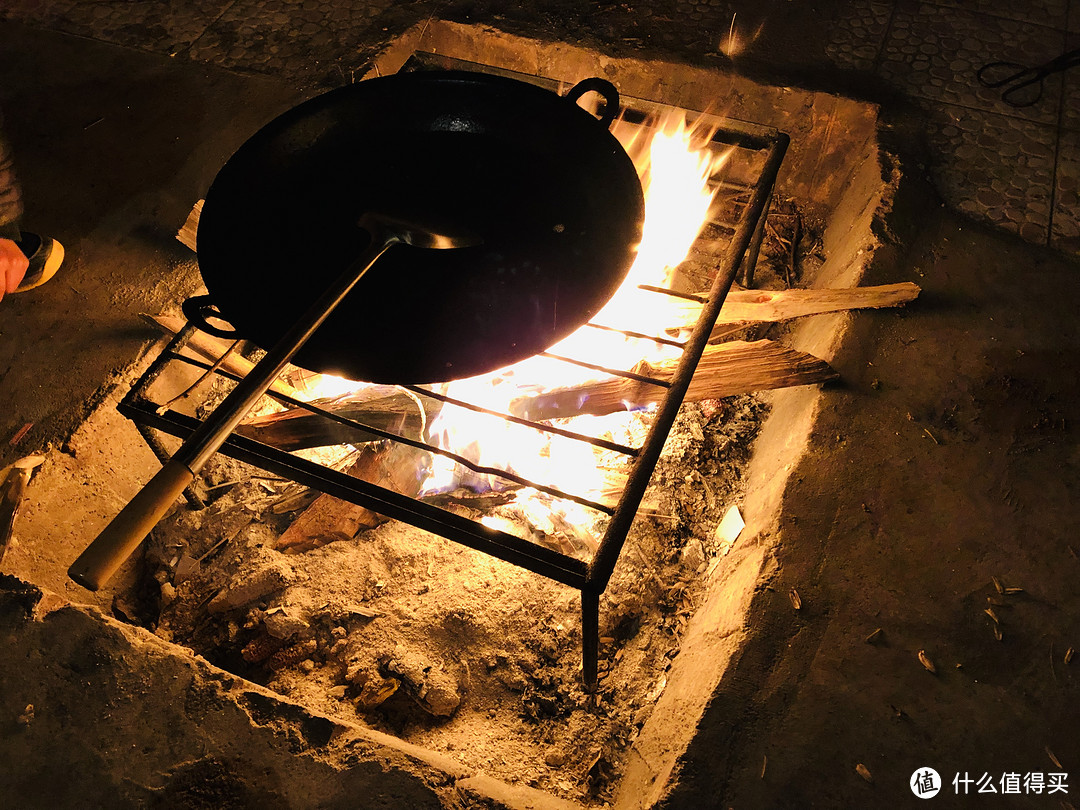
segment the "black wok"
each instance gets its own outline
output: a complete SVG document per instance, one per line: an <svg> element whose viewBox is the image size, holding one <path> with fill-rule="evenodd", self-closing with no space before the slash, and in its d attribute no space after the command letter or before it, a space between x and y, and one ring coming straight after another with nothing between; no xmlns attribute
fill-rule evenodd
<svg viewBox="0 0 1080 810"><path fill-rule="evenodd" d="M368 212L479 237L479 246L437 252L403 245L385 253L292 360L302 367L385 384L435 382L487 372L540 352L587 321L620 285L632 261L644 218L641 186L631 161L607 129L618 103L613 86L601 80L586 80L564 97L522 82L486 74L421 71L369 80L314 98L272 121L242 146L218 174L206 197L196 238L200 267L212 304L242 337L269 348L368 245L372 237L359 223ZM607 98L601 120L577 105L577 97L594 88ZM191 301L185 311L197 315L208 308L205 301Z"/></svg>

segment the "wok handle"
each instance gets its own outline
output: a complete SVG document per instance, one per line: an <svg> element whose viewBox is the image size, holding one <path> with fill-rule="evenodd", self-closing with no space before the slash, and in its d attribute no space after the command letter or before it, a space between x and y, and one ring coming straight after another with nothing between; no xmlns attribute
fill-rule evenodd
<svg viewBox="0 0 1080 810"><path fill-rule="evenodd" d="M91 590L98 590L134 551L183 490L225 441L251 408L277 378L288 362L388 248L401 241L392 236L382 240L376 240L360 258L353 262L237 385L215 410L184 442L170 460L124 508L70 566L68 574L77 583Z"/></svg>
<svg viewBox="0 0 1080 810"><path fill-rule="evenodd" d="M604 101L604 105L600 112L598 120L604 128L608 128L620 110L620 98L617 88L610 82L597 76L583 80L570 89L565 95L566 99L575 102L587 92L593 91L601 95Z"/></svg>
<svg viewBox="0 0 1080 810"><path fill-rule="evenodd" d="M181 463L172 458L143 488L83 552L68 570L69 577L80 585L95 592L109 580L120 566L132 553L194 478L193 472Z"/></svg>
<svg viewBox="0 0 1080 810"><path fill-rule="evenodd" d="M207 321L207 317L224 318L214 303L210 295L192 296L184 301L181 308L185 317L201 331L212 335L230 340L238 339L240 335L235 329L228 330L217 327Z"/></svg>

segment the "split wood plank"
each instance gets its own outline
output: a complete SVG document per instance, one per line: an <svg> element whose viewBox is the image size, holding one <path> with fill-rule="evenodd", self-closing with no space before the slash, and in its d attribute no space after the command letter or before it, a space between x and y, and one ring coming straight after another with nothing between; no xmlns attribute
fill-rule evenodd
<svg viewBox="0 0 1080 810"><path fill-rule="evenodd" d="M204 200L200 200L195 203L184 224L176 234L176 239L191 250L196 252L196 239L199 221L204 203Z"/></svg>
<svg viewBox="0 0 1080 810"><path fill-rule="evenodd" d="M732 341L706 347L686 395L685 401L698 401L779 388L827 382L839 376L826 362L806 353L796 351L769 340L749 341ZM536 421L577 416L582 414L603 415L659 402L666 394L667 388L631 379L613 377L517 399L511 402L510 411L514 415ZM655 365L640 363L634 371L645 376L661 379L669 378L675 371L677 360Z"/></svg>
<svg viewBox="0 0 1080 810"><path fill-rule="evenodd" d="M839 376L825 361L766 340L750 342L734 341L708 346L703 354L685 400L698 401L763 390L827 382ZM602 415L650 404L663 399L666 388L621 378L608 378L516 399L510 405L510 414L537 422L586 414ZM378 437L299 408L255 418L237 427L237 433L285 450L370 441ZM420 416L416 401L392 387L376 386L342 399L321 404L327 411L389 431L404 417L409 436L419 434ZM634 370L646 376L664 379L673 375L677 361L651 366L641 362ZM438 415L440 403L422 397L428 425Z"/></svg>
<svg viewBox="0 0 1080 810"><path fill-rule="evenodd" d="M726 296L716 324L744 324L781 321L813 315L856 309L881 308L901 306L916 299L922 290L911 281L894 284L855 288L833 289L792 289L777 291L747 290L732 290Z"/></svg>
<svg viewBox="0 0 1080 810"><path fill-rule="evenodd" d="M718 326L744 326L759 323L772 323L820 314L859 309L872 309L901 306L916 299L922 289L911 281L893 284L865 287L833 289L791 289L776 291L754 290L732 290L728 293L715 323ZM669 330L687 329L695 324L703 305L693 301L672 299L667 301L652 301L650 305L661 310L663 314L654 316L667 323ZM611 323L607 326L634 328L628 324Z"/></svg>

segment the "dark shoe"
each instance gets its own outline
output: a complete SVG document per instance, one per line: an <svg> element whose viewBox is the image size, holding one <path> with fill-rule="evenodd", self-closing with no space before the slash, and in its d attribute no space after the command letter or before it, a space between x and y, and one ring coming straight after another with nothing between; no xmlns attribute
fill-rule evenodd
<svg viewBox="0 0 1080 810"><path fill-rule="evenodd" d="M22 281L14 292L21 292L41 286L53 277L64 260L64 248L60 243L50 237L43 237L23 231L17 244L29 261L29 265Z"/></svg>

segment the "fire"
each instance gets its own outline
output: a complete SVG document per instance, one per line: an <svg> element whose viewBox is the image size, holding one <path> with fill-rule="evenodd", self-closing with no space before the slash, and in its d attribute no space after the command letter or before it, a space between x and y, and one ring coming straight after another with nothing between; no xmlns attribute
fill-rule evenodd
<svg viewBox="0 0 1080 810"><path fill-rule="evenodd" d="M592 323L660 337L672 321L666 315L660 295L639 289L639 285L670 287L676 267L684 261L708 217L715 192L709 186L730 153L717 154L706 146L710 133L695 132L680 112L647 128L618 121L612 129L637 167L645 197L643 237L624 283ZM464 488L480 491L506 489L507 481L499 470L600 503L612 503L612 468L625 462L622 456L567 437L542 432L495 416L446 403L427 430L426 439L434 446L465 459L481 473L446 456L435 455L420 495ZM512 413L511 402L521 397L601 379L605 374L538 355L492 374L448 383L439 392L498 414ZM648 339L630 338L616 332L583 327L549 350L550 354L575 358L608 368L631 370L642 361L657 362L679 350ZM536 531L587 536L600 514L580 504L526 487L517 490L512 510ZM601 417L585 415L558 421L559 426L575 433L637 447L644 429L634 403L626 403L627 410ZM315 399L340 395L361 386L329 375L305 381L306 398ZM488 517L483 522L507 529L505 518Z"/></svg>
<svg viewBox="0 0 1080 810"><path fill-rule="evenodd" d="M656 306L658 295L640 290L639 285L669 287L675 269L686 257L707 219L714 193L709 184L725 159L705 147L680 113L647 130L619 122L613 131L636 162L645 197L645 216L642 241L625 283L594 319L594 323L661 336L667 324ZM604 488L609 478L602 466L602 453L586 443L544 433L491 416L447 404L429 429L429 440L436 446L469 459L477 466L509 470L529 480L604 502ZM445 395L508 414L513 400L523 395L583 383L604 375L546 357L534 357L488 376L457 381L446 385ZM650 340L629 338L617 333L584 327L549 350L551 354L581 359L610 368L631 369L642 360L656 360L675 350ZM477 476L450 459L437 456L423 491L442 491L465 485L475 489L500 487L495 476ZM580 416L563 422L563 427L588 436L612 438L633 430L628 411L604 417ZM537 528L552 522L550 498L538 497L534 490L519 491L517 501ZM555 523L576 522L583 526L596 514L576 504L561 501Z"/></svg>

